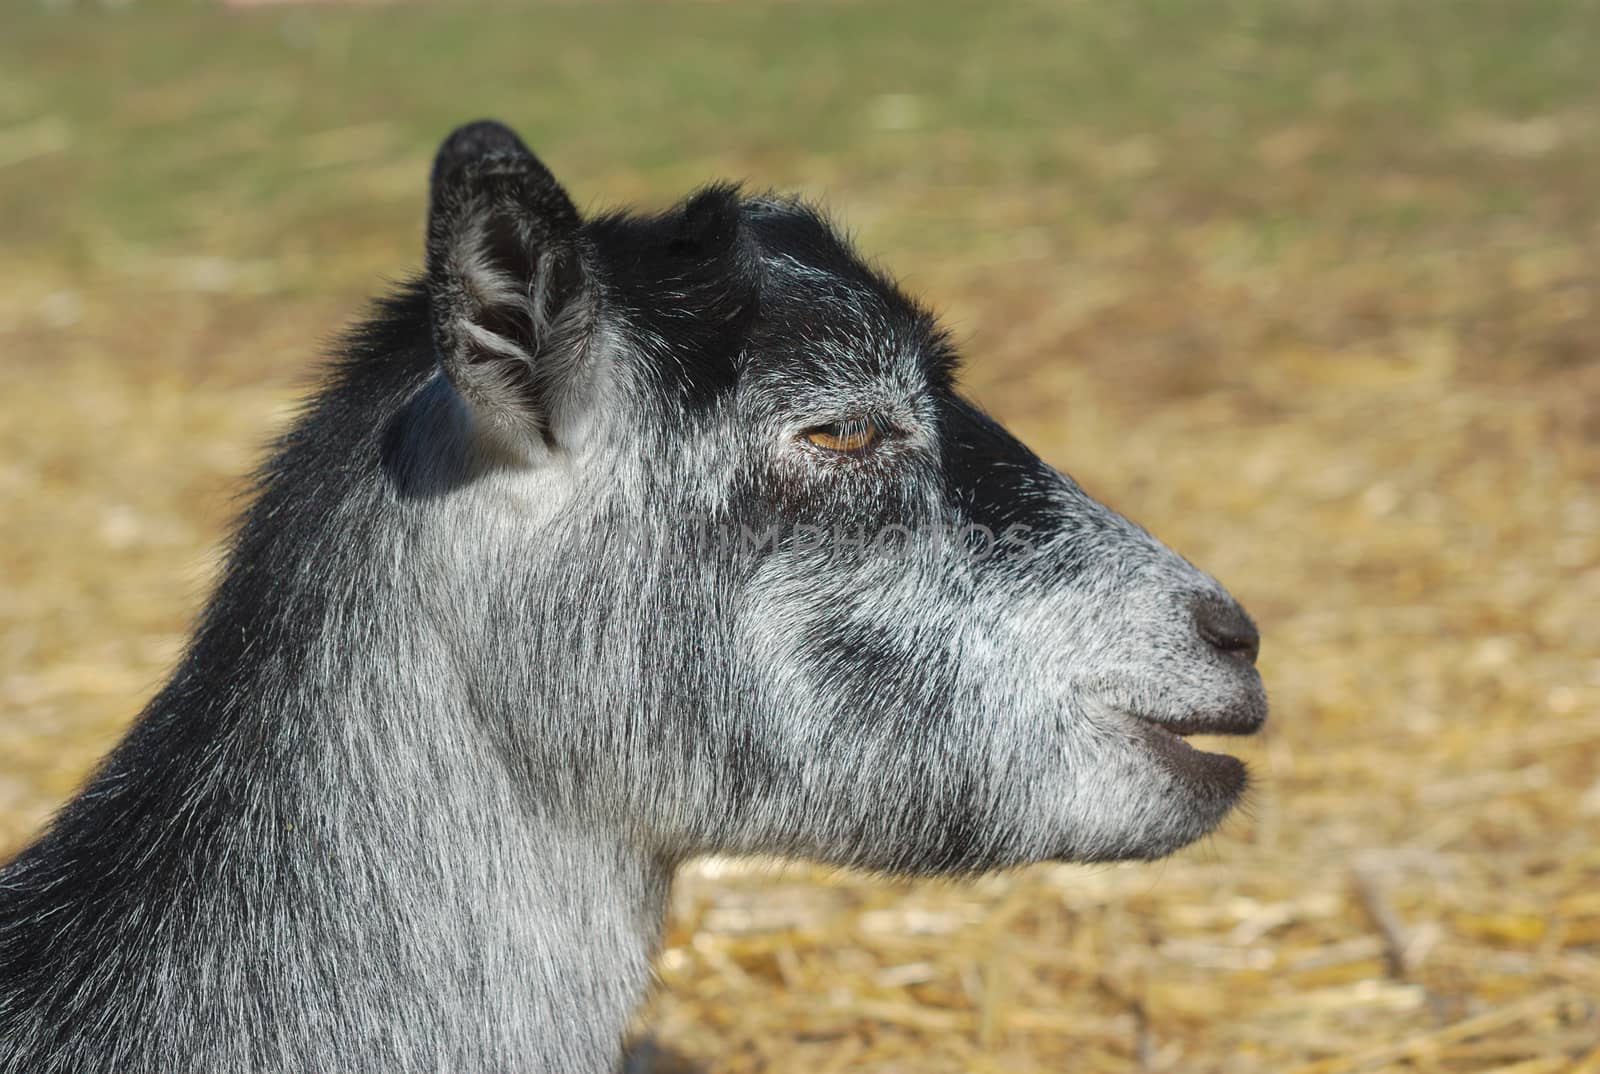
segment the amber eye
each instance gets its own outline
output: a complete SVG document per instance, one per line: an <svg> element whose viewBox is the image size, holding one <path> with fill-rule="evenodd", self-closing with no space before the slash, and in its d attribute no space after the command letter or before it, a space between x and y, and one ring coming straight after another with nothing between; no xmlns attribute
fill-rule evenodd
<svg viewBox="0 0 1600 1074"><path fill-rule="evenodd" d="M803 434L806 440L818 447L838 453L860 453L874 444L879 439L879 429L871 422L857 421L846 423L824 425L811 428Z"/></svg>

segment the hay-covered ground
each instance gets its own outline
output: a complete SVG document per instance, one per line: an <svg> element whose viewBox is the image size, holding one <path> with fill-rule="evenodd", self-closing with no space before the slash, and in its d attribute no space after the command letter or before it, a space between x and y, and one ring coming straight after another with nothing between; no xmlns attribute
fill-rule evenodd
<svg viewBox="0 0 1600 1074"><path fill-rule="evenodd" d="M606 3L473 10L276 8L231 15L206 7L8 8L0 18L0 853L24 841L124 728L174 660L257 447L284 419L318 349L377 288L417 266L426 163L434 141L456 121L491 112L519 124L582 202L663 201L708 178L730 176L824 196L874 253L948 314L969 355L969 388L1047 456L1224 580L1259 618L1274 716L1264 737L1239 747L1260 776L1251 809L1205 843L1157 866L1038 868L968 884L901 884L801 869L710 862L682 878L646 1028L664 1046L715 1072L1113 1072L1600 1071L1600 74L1600 4L1575 0L1449 4L1321 0L983 5L943 0L884 4Z"/></svg>

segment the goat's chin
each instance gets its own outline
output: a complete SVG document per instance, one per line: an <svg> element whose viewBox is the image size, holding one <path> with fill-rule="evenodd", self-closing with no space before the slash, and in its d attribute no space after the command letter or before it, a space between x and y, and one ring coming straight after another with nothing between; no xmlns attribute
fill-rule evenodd
<svg viewBox="0 0 1600 1074"><path fill-rule="evenodd" d="M1184 738L1155 727L1147 728L1144 744L1161 766L1173 775L1173 783L1168 793L1178 818L1167 839L1158 841L1137 857L1148 858L1165 856L1213 832L1231 812L1248 790L1249 772L1244 762L1230 755L1199 750Z"/></svg>
<svg viewBox="0 0 1600 1074"><path fill-rule="evenodd" d="M1198 750L1183 738L1154 726L1140 726L1129 743L1130 751L1115 768L1119 778L1113 808L1074 817L1069 823L1069 836L1050 860L1061 862L1091 863L1162 858L1214 832L1249 790L1249 774L1244 762L1232 756Z"/></svg>

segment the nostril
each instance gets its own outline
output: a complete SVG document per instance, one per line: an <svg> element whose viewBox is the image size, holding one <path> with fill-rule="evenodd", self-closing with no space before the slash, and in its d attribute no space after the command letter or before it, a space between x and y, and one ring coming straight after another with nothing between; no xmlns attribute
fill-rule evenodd
<svg viewBox="0 0 1600 1074"><path fill-rule="evenodd" d="M1239 604L1228 598L1207 597L1195 602L1194 615L1197 632L1211 645L1224 653L1240 657L1254 664L1259 654L1260 640L1257 628Z"/></svg>

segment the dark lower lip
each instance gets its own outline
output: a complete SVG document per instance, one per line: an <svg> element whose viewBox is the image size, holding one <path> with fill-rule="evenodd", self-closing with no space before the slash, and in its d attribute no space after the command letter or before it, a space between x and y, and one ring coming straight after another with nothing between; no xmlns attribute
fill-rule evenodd
<svg viewBox="0 0 1600 1074"><path fill-rule="evenodd" d="M1196 789L1218 798L1232 800L1242 793L1248 782L1248 774L1244 763L1231 755L1201 751L1187 742L1177 733L1161 724L1141 719L1136 724L1146 745L1161 763ZM1191 733L1202 733L1197 728Z"/></svg>

